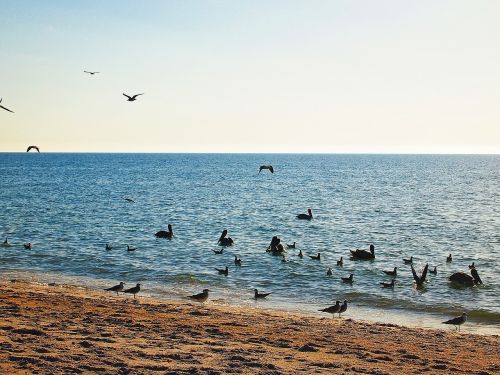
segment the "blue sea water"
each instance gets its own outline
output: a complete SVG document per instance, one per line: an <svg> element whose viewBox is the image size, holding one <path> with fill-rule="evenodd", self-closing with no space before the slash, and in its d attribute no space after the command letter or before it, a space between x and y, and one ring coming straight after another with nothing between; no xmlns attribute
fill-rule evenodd
<svg viewBox="0 0 500 375"><path fill-rule="evenodd" d="M349 300L347 316L431 326L467 311L470 317L469 329L490 333L500 332L500 155L314 155L280 154L114 154L0 153L0 235L9 239L13 246L0 248L0 274L6 277L26 273L37 275L38 279L57 281L64 280L99 288L124 280L129 287L141 282L145 296L175 298L197 292L206 287L211 288L211 299L223 303L255 306L253 288L273 293L267 300L258 302L258 307L287 309L313 313L337 300ZM466 272L473 261L485 285L469 288L455 288L447 278L456 271ZM425 288L418 290L414 287L410 268L401 259L412 256L417 270L427 264L438 269L437 275L429 275ZM265 251L274 234L287 243L297 242L297 248L287 250L287 263ZM372 261L349 260L350 249L367 248L372 242L375 246L376 259ZM222 229L227 229L235 243L220 255L212 253ZM395 267L399 268L394 290L381 288L378 282L391 280L381 271ZM172 223L175 236L172 240L156 239L154 233L165 228ZM296 220L296 214L305 212L310 207L315 218L310 221ZM260 164L272 164L276 171L257 173ZM354 273L353 285L342 284L340 277ZM218 275L214 268L229 267L229 276ZM234 254L243 259L242 268L234 265ZM307 256L321 252L321 261L310 260ZM127 243L138 248L135 252L126 252ZM32 251L22 248L25 241L33 244ZM335 263L343 255L344 267L337 267ZM113 243L113 250L105 251L105 243ZM326 277L328 266L333 268L333 276ZM133 197L137 203L128 203L123 197ZM302 259L296 256L300 248L306 256ZM445 258L451 253L454 261L447 263Z"/></svg>

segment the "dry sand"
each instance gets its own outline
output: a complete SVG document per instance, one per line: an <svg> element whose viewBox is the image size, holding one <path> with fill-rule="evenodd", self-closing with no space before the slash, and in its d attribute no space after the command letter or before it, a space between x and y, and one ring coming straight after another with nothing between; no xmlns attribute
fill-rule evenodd
<svg viewBox="0 0 500 375"><path fill-rule="evenodd" d="M34 283L18 281L0 283L0 374L35 373L49 374L72 373L129 374L213 374L236 373L253 374L308 373L425 374L500 374L499 337L468 334L445 330L419 329L341 319L313 317L274 311L219 306L212 303L199 304L188 301L162 301L139 297L136 303L132 297L68 286L50 286Z"/></svg>

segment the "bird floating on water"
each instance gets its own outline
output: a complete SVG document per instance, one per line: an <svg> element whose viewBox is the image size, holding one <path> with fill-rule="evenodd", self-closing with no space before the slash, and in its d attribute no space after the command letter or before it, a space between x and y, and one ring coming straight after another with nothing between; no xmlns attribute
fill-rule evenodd
<svg viewBox="0 0 500 375"><path fill-rule="evenodd" d="M349 277L341 277L342 281L345 283L353 283L353 276L355 276L351 273Z"/></svg>
<svg viewBox="0 0 500 375"><path fill-rule="evenodd" d="M337 262L337 266L343 266L343 257L341 257Z"/></svg>
<svg viewBox="0 0 500 375"><path fill-rule="evenodd" d="M274 170L272 165L261 165L259 169L259 173L263 170L268 170L272 173L274 173Z"/></svg>
<svg viewBox="0 0 500 375"><path fill-rule="evenodd" d="M1 105L0 104L0 108L1 108L9 112L14 113L13 111ZM2 102L2 98L0 98L0 103Z"/></svg>
<svg viewBox="0 0 500 375"><path fill-rule="evenodd" d="M308 214L298 214L296 217L301 220L311 220L313 218L312 211L310 208L307 210Z"/></svg>
<svg viewBox="0 0 500 375"><path fill-rule="evenodd" d="M4 247L11 247L12 245L8 242L8 238L6 237L4 241L2 242L1 246Z"/></svg>
<svg viewBox="0 0 500 375"><path fill-rule="evenodd" d="M242 265L242 261L240 257L239 259L235 254L234 258L234 262L236 266L240 266Z"/></svg>
<svg viewBox="0 0 500 375"><path fill-rule="evenodd" d="M472 264L468 266L470 270L471 269L475 268L475 262L472 263Z"/></svg>
<svg viewBox="0 0 500 375"><path fill-rule="evenodd" d="M385 288L394 288L395 283L395 279L392 279L390 283L386 282L380 282L380 285Z"/></svg>
<svg viewBox="0 0 500 375"><path fill-rule="evenodd" d="M171 224L168 224L168 231L164 231L164 230L156 232L155 235L155 237L159 238L163 238L170 239L174 236Z"/></svg>
<svg viewBox="0 0 500 375"><path fill-rule="evenodd" d="M450 253L446 260L446 262L452 262L452 254Z"/></svg>
<svg viewBox="0 0 500 375"><path fill-rule="evenodd" d="M332 306L328 307L324 309L320 309L319 311L328 313L332 314L332 318L333 318L335 314L339 312L341 308L340 301L336 301L336 304Z"/></svg>
<svg viewBox="0 0 500 375"><path fill-rule="evenodd" d="M411 268L414 280L417 286L418 287L422 286L425 281L428 270L428 264L426 264L424 268L420 277L417 274L412 263Z"/></svg>
<svg viewBox="0 0 500 375"><path fill-rule="evenodd" d="M84 70L84 72L89 74L92 75L100 73L101 72L95 71L88 71Z"/></svg>
<svg viewBox="0 0 500 375"><path fill-rule="evenodd" d="M38 147L34 145L30 145L27 149L26 152L28 152L33 149L35 149L38 153L40 152L39 147Z"/></svg>
<svg viewBox="0 0 500 375"><path fill-rule="evenodd" d="M31 250L32 248L32 244L30 243L26 243L24 244L23 245L24 249Z"/></svg>
<svg viewBox="0 0 500 375"><path fill-rule="evenodd" d="M255 299L259 299L264 298L271 294L272 293L260 293L259 294L258 289L254 289L254 297Z"/></svg>
<svg viewBox="0 0 500 375"><path fill-rule="evenodd" d="M132 96L126 95L128 94L123 93L124 96L128 98L127 101L135 101L138 96L143 95L144 95L144 93L138 94Z"/></svg>
<svg viewBox="0 0 500 375"><path fill-rule="evenodd" d="M454 283L464 286L473 286L478 284L482 284L482 281L476 269L472 268L471 270L470 268L471 275L468 275L462 272L458 272L453 274L449 277L449 280Z"/></svg>
<svg viewBox="0 0 500 375"><path fill-rule="evenodd" d="M407 264L412 264L413 262L413 258L412 255L409 259L407 258L403 258L404 263Z"/></svg>
<svg viewBox="0 0 500 375"><path fill-rule="evenodd" d="M135 251L136 249L136 247L129 245L127 245L127 251L132 252L130 251Z"/></svg>
<svg viewBox="0 0 500 375"><path fill-rule="evenodd" d="M333 274L332 269L330 268L328 268L326 275L328 276L332 276Z"/></svg>
<svg viewBox="0 0 500 375"><path fill-rule="evenodd" d="M109 251L110 250L112 250L112 245L110 244L106 244L105 247L105 249Z"/></svg>
<svg viewBox="0 0 500 375"><path fill-rule="evenodd" d="M303 258L303 255L302 250L299 250L299 253L296 255L300 258Z"/></svg>
<svg viewBox="0 0 500 375"><path fill-rule="evenodd" d="M383 270L384 273L391 276L397 276L397 267L393 267L395 268L392 270Z"/></svg>
<svg viewBox="0 0 500 375"><path fill-rule="evenodd" d="M124 290L123 289L123 293L126 293L133 294L135 300L136 296L136 294L139 293L141 284L137 283L135 287Z"/></svg>
<svg viewBox="0 0 500 375"><path fill-rule="evenodd" d="M318 252L316 256L307 255L312 259L315 260L320 260L321 258L320 252Z"/></svg>
<svg viewBox="0 0 500 375"><path fill-rule="evenodd" d="M363 260L370 259L375 259L374 246L372 243L369 247L369 251L362 249L350 250L351 253L353 258L358 259L365 259Z"/></svg>
<svg viewBox="0 0 500 375"><path fill-rule="evenodd" d="M437 272L437 266L434 266L434 269L432 270L427 271L432 274L435 274L436 276Z"/></svg>
<svg viewBox="0 0 500 375"><path fill-rule="evenodd" d="M124 286L124 282L120 282L119 284L109 288L103 290L108 291L112 291L116 292L117 295L123 290Z"/></svg>
<svg viewBox="0 0 500 375"><path fill-rule="evenodd" d="M441 323L443 324L447 324L454 325L456 329L458 329L460 332L460 326L466 322L468 317L467 313L464 312L461 316L453 318L444 322Z"/></svg>
<svg viewBox="0 0 500 375"><path fill-rule="evenodd" d="M231 237L226 237L228 232L226 229L224 229L218 241L218 243L222 246L232 246L234 242Z"/></svg>
<svg viewBox="0 0 500 375"><path fill-rule="evenodd" d="M228 276L228 266L226 266L225 269L214 268L218 271L219 274L224 274L222 275Z"/></svg>
<svg viewBox="0 0 500 375"><path fill-rule="evenodd" d="M224 249L222 248L220 249L212 249L212 251L216 254L220 255L223 254Z"/></svg>
<svg viewBox="0 0 500 375"><path fill-rule="evenodd" d="M287 244L287 248L296 248L296 242L293 242L293 244Z"/></svg>
<svg viewBox="0 0 500 375"><path fill-rule="evenodd" d="M211 290L207 289L202 289L204 290L200 293L193 295L189 296L188 298L192 299L199 302L205 302L208 298L208 292Z"/></svg>

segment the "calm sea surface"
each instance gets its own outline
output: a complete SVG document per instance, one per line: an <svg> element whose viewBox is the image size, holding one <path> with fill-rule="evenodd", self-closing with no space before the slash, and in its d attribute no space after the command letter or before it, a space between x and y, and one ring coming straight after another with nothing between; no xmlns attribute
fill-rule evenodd
<svg viewBox="0 0 500 375"><path fill-rule="evenodd" d="M173 154L98 154L0 153L0 235L9 239L12 247L0 247L0 272L4 278L22 274L34 274L40 280L78 283L99 288L123 281L130 287L139 281L143 286L143 294L174 299L207 287L212 290L211 299L222 303L294 310L313 313L338 299L351 301L346 316L435 327L441 321L467 311L470 316L469 330L498 334L500 327L500 156L319 155ZM469 272L468 267L474 261L484 285L471 288L454 288L448 281L448 276L457 271ZM438 268L438 275L429 275L424 290L415 290L410 269L401 259L411 255L418 270L427 263ZM286 263L264 251L275 234L287 243L297 242L297 248L288 250ZM349 249L366 248L371 242L375 245L376 258L373 262L349 260ZM212 253L222 229L227 229L235 244L220 255ZM382 271L397 266L399 270L394 290L381 288L378 282L391 280ZM168 222L173 225L175 236L172 240L156 239L153 234L166 228ZM253 302L253 287L273 294L265 301ZM321 252L321 261L296 257L300 248L306 255ZM310 221L296 220L296 214L305 212L312 208L314 218ZM272 164L276 171L257 173L260 164ZM229 277L218 275L213 267L229 267ZM354 274L353 285L343 284L339 277ZM242 258L243 267L234 267L234 254ZM23 242L32 242L33 250L24 250ZM126 244L138 247L135 252L126 252ZM336 262L343 255L344 267L337 267ZM137 203L128 203L122 197L133 197ZM105 251L105 243L113 243L113 250ZM333 268L333 276L326 277L328 266ZM454 261L447 263L445 258L451 253Z"/></svg>

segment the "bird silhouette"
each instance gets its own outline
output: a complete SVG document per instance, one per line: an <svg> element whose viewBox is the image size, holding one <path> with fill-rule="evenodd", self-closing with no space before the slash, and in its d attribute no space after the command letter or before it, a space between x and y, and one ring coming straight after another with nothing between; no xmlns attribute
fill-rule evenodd
<svg viewBox="0 0 500 375"><path fill-rule="evenodd" d="M415 282L418 287L422 286L425 281L428 270L428 264L426 264L422 273L420 277L419 277L414 269L413 265L412 263L411 268L413 276Z"/></svg>
<svg viewBox="0 0 500 375"><path fill-rule="evenodd" d="M454 325L456 329L458 329L460 332L460 326L467 321L467 313L464 312L461 316L453 318L444 322L441 323L443 324L447 324Z"/></svg>
<svg viewBox="0 0 500 375"><path fill-rule="evenodd" d="M27 152L28 152L32 149L34 149L38 152L40 152L39 147L35 146L36 145L32 145L28 147L26 151Z"/></svg>
<svg viewBox="0 0 500 375"><path fill-rule="evenodd" d="M93 71L88 71L84 70L84 72L89 74L92 75L99 73L101 73L96 71L91 72Z"/></svg>
<svg viewBox="0 0 500 375"><path fill-rule="evenodd" d="M332 314L332 318L334 317L335 313L337 313L339 312L341 308L340 301L336 301L336 304L332 306L328 307L324 309L319 310L319 311L324 312L330 313Z"/></svg>
<svg viewBox="0 0 500 375"><path fill-rule="evenodd" d="M128 98L127 101L135 101L137 97L137 96L142 95L144 95L144 93L138 94L132 96L126 95L128 94L123 93L124 96Z"/></svg>
<svg viewBox="0 0 500 375"><path fill-rule="evenodd" d="M205 302L208 298L208 292L211 290L207 289L202 289L204 290L200 293L193 295L189 296L189 298L199 302Z"/></svg>
<svg viewBox="0 0 500 375"><path fill-rule="evenodd" d="M263 170L265 169L268 170L272 173L274 173L274 169L273 169L272 165L261 165L259 169L259 173Z"/></svg>
<svg viewBox="0 0 500 375"><path fill-rule="evenodd" d="M271 294L272 293L259 293L257 289L254 289L254 298L257 299L264 298Z"/></svg>
<svg viewBox="0 0 500 375"><path fill-rule="evenodd" d="M353 274L351 273L349 277L341 277L342 281L345 283L353 283Z"/></svg>
<svg viewBox="0 0 500 375"><path fill-rule="evenodd" d="M105 289L107 291L114 291L118 296L118 293L122 291L124 287L124 282L120 282L119 284L109 288Z"/></svg>
<svg viewBox="0 0 500 375"><path fill-rule="evenodd" d="M127 293L132 294L134 295L134 299L136 298L136 294L139 293L140 289L140 285L138 282L135 287L124 290L123 289L123 293Z"/></svg>
<svg viewBox="0 0 500 375"><path fill-rule="evenodd" d="M14 113L13 111L1 105L0 104L0 108L1 108L12 113ZM0 103L2 102L2 98L0 98Z"/></svg>

